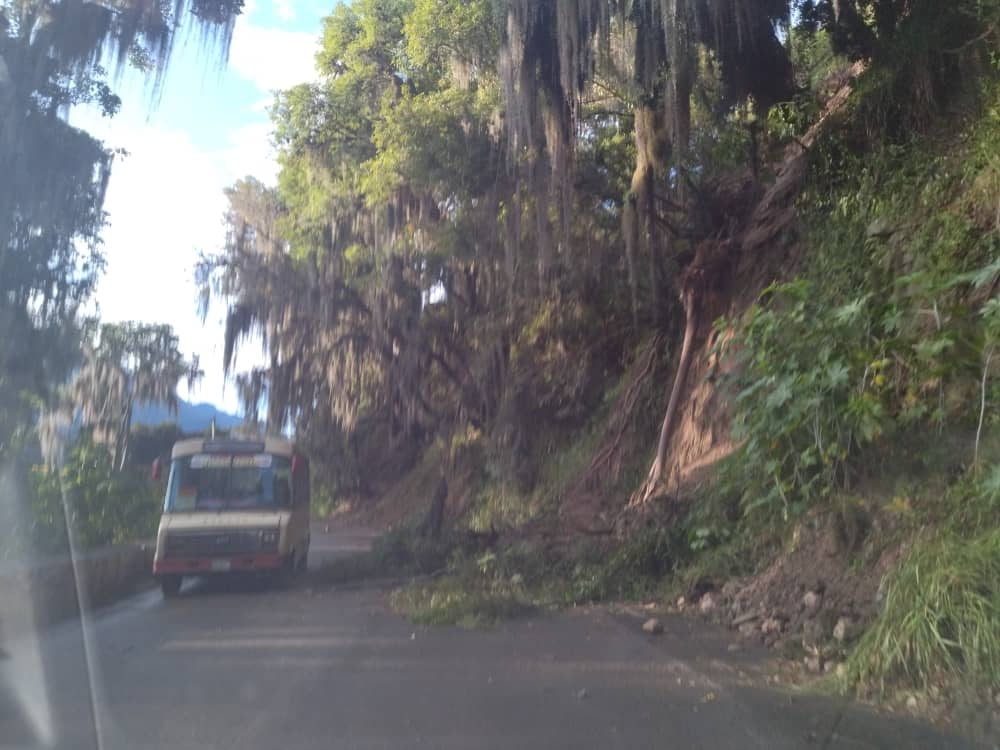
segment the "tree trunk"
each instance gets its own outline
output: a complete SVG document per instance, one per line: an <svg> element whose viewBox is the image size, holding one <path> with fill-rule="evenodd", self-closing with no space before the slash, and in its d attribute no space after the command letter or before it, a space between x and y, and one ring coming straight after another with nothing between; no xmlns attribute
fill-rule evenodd
<svg viewBox="0 0 1000 750"><path fill-rule="evenodd" d="M133 403L130 398L122 417L115 443L115 454L113 457L113 465L117 466L117 472L122 472L125 467L128 452L131 422L133 407Z"/></svg>
<svg viewBox="0 0 1000 750"><path fill-rule="evenodd" d="M661 324L662 307L660 281L660 257L657 227L656 221L657 217L655 202L655 193L656 189L654 169L649 165L644 176L644 193L643 198L646 204L644 211L646 224L645 233L649 259L650 304L654 326L658 328Z"/></svg>
<svg viewBox="0 0 1000 750"><path fill-rule="evenodd" d="M625 250L630 296L633 329L637 332L639 325L639 314L638 283L636 265L636 256L639 245L640 227L635 195L628 195L626 199L623 214L623 233L625 241Z"/></svg>
<svg viewBox="0 0 1000 750"><path fill-rule="evenodd" d="M694 294L690 289L683 292L686 321L682 348L665 415L662 423L658 441L656 454L645 483L632 498L633 504L647 501L653 496L662 480L670 438L677 411L681 393L684 387L690 362L694 336L698 323Z"/></svg>

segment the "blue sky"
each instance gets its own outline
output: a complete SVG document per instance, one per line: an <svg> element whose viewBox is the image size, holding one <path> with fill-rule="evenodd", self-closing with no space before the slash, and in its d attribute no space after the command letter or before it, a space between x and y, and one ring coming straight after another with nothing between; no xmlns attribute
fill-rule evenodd
<svg viewBox="0 0 1000 750"><path fill-rule="evenodd" d="M124 104L115 118L104 118L92 108L78 108L70 113L70 121L102 139L109 148L124 148L129 155L115 162L105 206L111 217L103 236L107 267L95 297L102 321L136 320L171 323L179 334L182 352L199 355L206 376L192 392L182 387L179 395L237 411L235 388L225 384L221 368L223 309L214 306L204 324L198 315L193 270L200 253L218 251L225 235L221 219L226 205L222 189L248 174L273 184L276 174L266 110L275 91L314 78L313 61L323 19L332 9L336 0L248 0L234 31L228 66L220 70L194 40L179 40L157 105L153 108L147 80L128 71L116 85ZM255 346L241 352L236 369L246 369L263 360Z"/></svg>

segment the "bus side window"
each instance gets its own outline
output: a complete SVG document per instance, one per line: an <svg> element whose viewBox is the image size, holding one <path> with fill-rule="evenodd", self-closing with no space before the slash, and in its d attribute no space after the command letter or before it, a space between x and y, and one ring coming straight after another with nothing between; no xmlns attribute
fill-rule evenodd
<svg viewBox="0 0 1000 750"><path fill-rule="evenodd" d="M301 505L309 506L310 498L309 470L308 463L302 460L298 470L293 473L293 501L296 506Z"/></svg>

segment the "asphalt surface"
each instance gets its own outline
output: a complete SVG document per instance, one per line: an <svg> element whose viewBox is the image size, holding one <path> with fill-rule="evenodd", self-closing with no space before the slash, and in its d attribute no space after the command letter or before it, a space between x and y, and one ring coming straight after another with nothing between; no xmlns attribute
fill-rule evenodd
<svg viewBox="0 0 1000 750"><path fill-rule="evenodd" d="M152 590L77 622L63 623L5 648L0 657L0 747L287 750L311 748L706 748L944 748L965 746L914 723L892 720L840 701L748 686L739 677L758 660L753 652L728 653L727 636L683 619L667 620L664 636L644 636L633 618L602 610L579 610L518 620L487 631L416 627L389 611L384 590L372 587L331 588L314 573L287 588L248 583L191 582L174 601ZM313 562L366 547L367 535L315 530Z"/></svg>

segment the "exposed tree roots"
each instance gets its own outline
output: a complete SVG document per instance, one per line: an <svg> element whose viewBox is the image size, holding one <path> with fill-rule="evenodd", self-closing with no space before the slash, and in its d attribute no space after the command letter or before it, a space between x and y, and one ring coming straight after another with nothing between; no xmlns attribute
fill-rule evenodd
<svg viewBox="0 0 1000 750"><path fill-rule="evenodd" d="M682 293L682 299L685 311L685 330L681 352L668 403L659 436L656 455L646 480L631 498L629 507L646 502L658 494L663 478L670 438L678 409L681 393L685 386L691 358L695 333L698 325L697 299L695 290L688 286Z"/></svg>
<svg viewBox="0 0 1000 750"><path fill-rule="evenodd" d="M593 490L618 478L621 466L623 440L632 421L636 407L641 399L647 381L653 375L660 350L663 345L663 337L657 334L633 367L627 386L615 406L598 449L594 454L586 471L575 484L574 490Z"/></svg>

